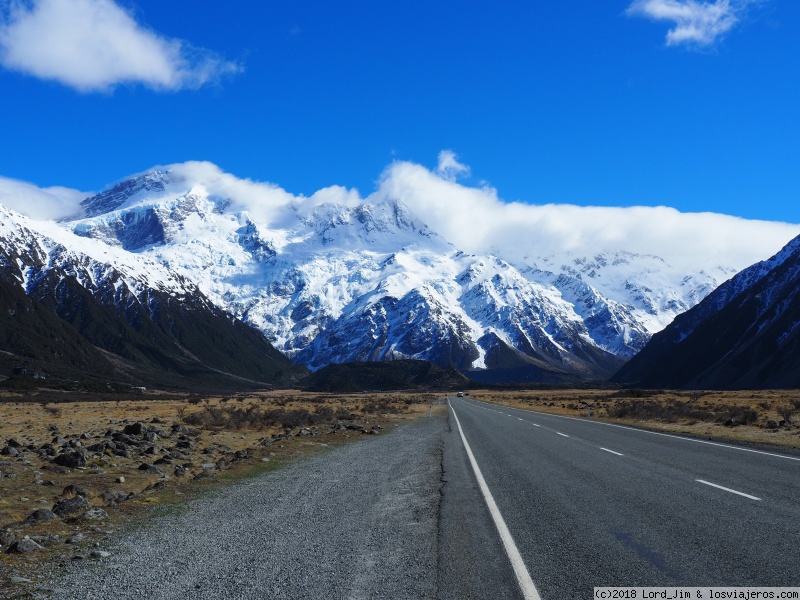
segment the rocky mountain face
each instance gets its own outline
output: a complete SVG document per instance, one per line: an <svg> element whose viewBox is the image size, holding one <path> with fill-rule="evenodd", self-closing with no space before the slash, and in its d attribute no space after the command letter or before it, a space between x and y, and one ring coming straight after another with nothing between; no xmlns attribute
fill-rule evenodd
<svg viewBox="0 0 800 600"><path fill-rule="evenodd" d="M612 379L617 382L649 387L728 389L768 388L795 388L800 386L800 237L793 240L772 258L749 267L722 285L696 306L678 317L663 331L656 334L643 350L622 368Z"/></svg>
<svg viewBox="0 0 800 600"><path fill-rule="evenodd" d="M29 223L4 240L5 248L18 248L7 257L13 280L32 297L52 298L59 313L72 324L90 329L70 299L83 292L140 327L154 327L174 338L174 317L160 318L165 311L199 311L258 329L284 355L315 370L332 363L412 358L474 374L513 373L515 378L549 380L606 378L643 347L652 334L697 302L733 273L723 266L687 274L667 265L662 258L616 250L585 256L575 254L528 258L511 263L498 256L464 254L393 198L372 202L313 201L264 207L263 215L243 210L236 194L215 192L185 174L167 170L142 174L83 201L84 217L61 223ZM239 360L224 366L235 373ZM9 237L30 235L26 243ZM121 342L105 342L118 350Z"/></svg>
<svg viewBox="0 0 800 600"><path fill-rule="evenodd" d="M235 319L209 301L196 285L146 257L75 235L58 224L35 222L0 206L0 303L5 309L0 316L0 336L4 363L32 364L49 373L71 378L111 378L137 383L153 383L195 387L206 381L216 385L271 383L298 370L256 330Z"/></svg>

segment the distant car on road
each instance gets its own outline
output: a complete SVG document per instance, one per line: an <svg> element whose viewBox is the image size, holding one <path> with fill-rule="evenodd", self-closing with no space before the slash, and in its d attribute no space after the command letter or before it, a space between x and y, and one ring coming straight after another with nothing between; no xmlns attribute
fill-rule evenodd
<svg viewBox="0 0 800 600"><path fill-rule="evenodd" d="M456 396L460 398L464 396L463 392L458 392Z"/></svg>

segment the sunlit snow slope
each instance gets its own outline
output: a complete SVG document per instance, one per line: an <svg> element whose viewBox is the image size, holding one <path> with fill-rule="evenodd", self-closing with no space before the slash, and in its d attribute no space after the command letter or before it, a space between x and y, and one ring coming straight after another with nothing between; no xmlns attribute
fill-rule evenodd
<svg viewBox="0 0 800 600"><path fill-rule="evenodd" d="M657 256L634 254L619 248L600 253L528 257L511 263L498 256L465 254L436 233L436 223L423 223L398 200L388 197L375 202L355 201L342 194L316 194L312 198L288 199L276 188L257 215L243 209L234 185L224 194L202 177L192 177L192 169L178 168L139 175L83 202L85 218L52 226L84 237L87 248L104 247L110 261L125 264L128 256L137 258L132 264L151 264L158 283L179 289L183 280L197 286L210 301L261 330L274 345L294 360L316 369L333 362L417 358L463 369L498 369L531 368L597 378L606 376L642 348L652 334L699 301L735 271L722 266L681 273Z"/></svg>

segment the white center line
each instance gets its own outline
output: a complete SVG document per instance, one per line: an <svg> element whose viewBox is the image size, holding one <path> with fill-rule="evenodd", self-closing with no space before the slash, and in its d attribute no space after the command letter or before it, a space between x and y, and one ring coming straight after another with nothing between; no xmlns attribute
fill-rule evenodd
<svg viewBox="0 0 800 600"><path fill-rule="evenodd" d="M624 456L623 454L606 448L601 447L600 449L609 453L619 456Z"/></svg>
<svg viewBox="0 0 800 600"><path fill-rule="evenodd" d="M451 406L459 431L460 435L480 488L502 541L513 568L517 580L525 600L542 600L533 582L508 528L487 485L470 447L466 439L455 410Z"/></svg>
<svg viewBox="0 0 800 600"><path fill-rule="evenodd" d="M525 421L521 418L518 418L519 421Z"/></svg>
<svg viewBox="0 0 800 600"><path fill-rule="evenodd" d="M762 499L757 497L741 492L725 487L700 479L696 479L695 481L712 487L745 497L754 500L759 501Z"/></svg>
<svg viewBox="0 0 800 600"><path fill-rule="evenodd" d="M558 432L556 432L559 435L567 438L571 437L569 435Z"/></svg>
<svg viewBox="0 0 800 600"><path fill-rule="evenodd" d="M590 420L562 415L547 414L548 417L573 420L588 424L619 428L628 430L632 432L659 436L724 448L773 457L796 461L800 461L800 457L762 451L725 444L654 431L612 423ZM537 411L525 409L513 409L516 410L541 414Z"/></svg>
<svg viewBox="0 0 800 600"><path fill-rule="evenodd" d="M534 426L537 427L541 427L541 425L534 423L530 423Z"/></svg>

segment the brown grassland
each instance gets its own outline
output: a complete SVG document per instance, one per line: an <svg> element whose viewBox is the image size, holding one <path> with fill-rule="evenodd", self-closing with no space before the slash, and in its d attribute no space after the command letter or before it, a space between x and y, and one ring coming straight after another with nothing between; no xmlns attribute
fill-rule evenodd
<svg viewBox="0 0 800 600"><path fill-rule="evenodd" d="M185 500L233 479L263 472L286 461L317 452L334 445L385 431L401 421L429 415L430 405L442 395L415 393L337 395L279 391L218 396L183 395L152 392L130 395L85 394L78 396L41 390L33 393L3 393L0 397L0 598L25 597L28 589L60 563L69 560L93 560L92 551L101 550L106 538L122 527L166 507L179 507ZM38 509L53 510L57 502L76 496L73 485L84 487L89 507L102 510L92 519L79 514L38 522L30 517ZM76 451L83 455L87 464L70 468L53 463L55 456ZM37 542L43 549L24 553L8 552L13 543L27 537ZM434 407L434 414L443 413L444 407ZM29 583L12 578L30 579Z"/></svg>

